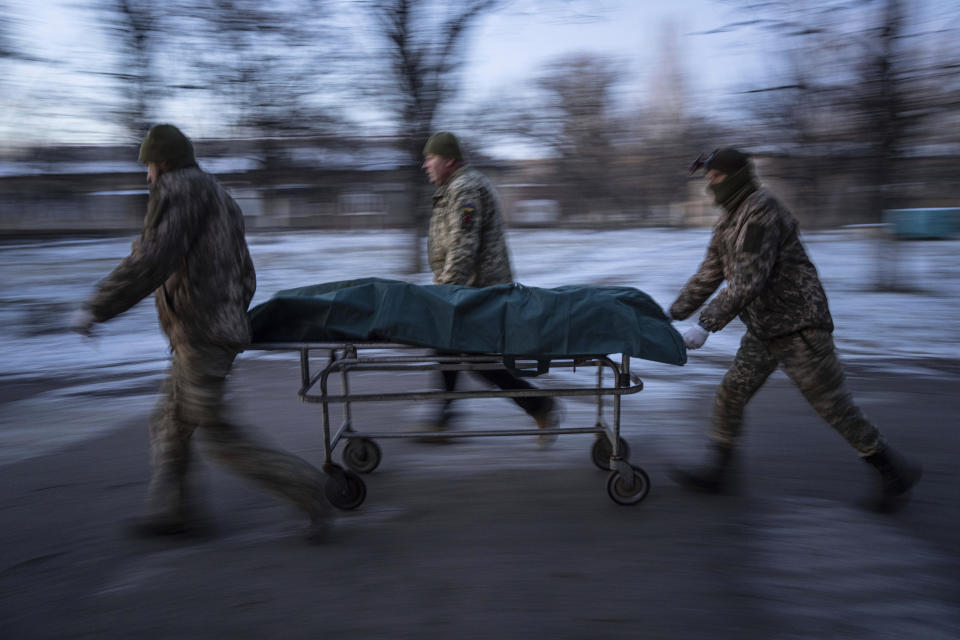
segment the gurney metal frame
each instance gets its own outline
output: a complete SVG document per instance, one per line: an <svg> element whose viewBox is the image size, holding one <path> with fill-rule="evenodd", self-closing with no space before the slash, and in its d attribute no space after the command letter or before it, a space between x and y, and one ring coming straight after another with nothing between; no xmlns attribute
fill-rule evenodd
<svg viewBox="0 0 960 640"><path fill-rule="evenodd" d="M370 473L379 465L382 455L376 439L412 438L429 439L576 434L597 434L591 450L592 460L598 468L610 471L606 484L608 495L619 505L639 504L649 492L649 478L644 470L629 463L629 446L620 436L621 396L640 392L643 382L630 372L630 356L622 355L620 364L605 355L549 359L527 358L509 359L497 354L441 354L411 345L375 342L284 342L280 343L253 343L247 350L294 351L299 352L301 384L298 394L300 401L321 404L324 453L323 471L328 475L326 495L340 509L353 509L362 504L366 495L366 485L357 473ZM350 406L357 402L413 400L445 400L477 398L568 397L593 396L597 398L596 423L591 427L572 427L480 430L476 429L436 432L361 432L354 429ZM523 363L536 363L537 375L551 368L597 367L596 386L505 390L432 391L379 393L351 393L349 372L422 371L471 371L516 368L522 373L532 371L521 367ZM341 402L344 406L344 421L336 431L331 428L329 405ZM316 373L311 372L311 352L327 350L326 364ZM613 411L611 426L604 421L603 396L612 396ZM342 392L337 395L329 392L330 375L341 373ZM333 453L340 440L345 440L342 456L347 469L334 462ZM397 355L361 354L361 350L422 352ZM604 367L613 372L613 386L603 387Z"/></svg>

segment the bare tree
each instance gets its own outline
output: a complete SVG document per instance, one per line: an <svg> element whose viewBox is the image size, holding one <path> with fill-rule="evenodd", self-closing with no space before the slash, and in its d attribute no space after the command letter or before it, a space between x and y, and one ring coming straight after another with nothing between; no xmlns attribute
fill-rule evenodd
<svg viewBox="0 0 960 640"><path fill-rule="evenodd" d="M615 144L623 139L625 121L615 118L612 102L613 90L623 76L622 68L601 57L585 54L576 54L561 58L550 64L536 83L546 93L546 100L535 116L541 144L546 144L555 160L559 187L563 188L562 199L566 215L587 214L592 209L607 210L613 208L618 193L609 186L616 160Z"/></svg>
<svg viewBox="0 0 960 640"><path fill-rule="evenodd" d="M924 155L923 149L933 130L935 138L943 135L938 126L943 114L955 112L960 74L960 54L954 46L925 59L917 38L931 35L912 33L909 26L910 6L901 0L881 0L872 18L874 26L866 33L865 51L856 67L860 81L849 105L860 125L855 132L870 146L867 169L875 184L871 192L870 208L878 221L883 221L883 211L901 207L909 199L909 181L903 177L912 158ZM900 249L896 243L887 243L877 261L876 287L881 290L914 289L900 281L895 253Z"/></svg>
<svg viewBox="0 0 960 640"><path fill-rule="evenodd" d="M4 67L9 65L10 61L18 55L10 35L12 22L9 17L9 13L5 3L0 2L0 87L3 82L10 74L4 72Z"/></svg>
<svg viewBox="0 0 960 640"><path fill-rule="evenodd" d="M657 49L659 54L642 107L632 120L629 150L632 160L633 184L645 214L666 213L672 203L688 200L689 180L686 169L699 152L708 151L719 144L723 137L720 127L711 121L701 106L702 102L694 98L689 85L679 33L672 22L665 22L662 26Z"/></svg>
<svg viewBox="0 0 960 640"><path fill-rule="evenodd" d="M742 28L745 24L773 33L778 50L789 50L791 73L784 81L749 91L746 98L761 108L753 113L766 114L761 134L768 144L774 140L797 158L804 187L800 193L821 193L824 179L836 170L824 158L844 158L859 161L859 171L868 186L863 204L875 222L882 222L883 211L901 203L904 190L899 177L932 123L939 121L956 106L956 89L960 71L960 59L955 46L925 58L917 40L928 35L911 27L911 15L917 7L899 0L836 0L824 3L801 3L790 6L740 3L754 18L731 28ZM896 288L895 261L884 255L878 261L877 286L882 289ZM821 200L808 196L804 205L815 207Z"/></svg>
<svg viewBox="0 0 960 640"><path fill-rule="evenodd" d="M960 52L942 49L934 59L922 60L922 48L910 43L929 34L908 32L910 10L902 0L835 0L831 2L799 3L787 8L769 3L744 3L756 18L739 24L764 29L775 36L775 45L788 71L777 84L750 89L745 94L752 113L762 116L764 126L757 135L788 153L808 152L816 155L832 151L869 155L877 164L871 167L881 186L888 183L887 176L912 142L921 137L929 120L943 114L953 104L948 89L960 80ZM929 81L935 77L941 89Z"/></svg>
<svg viewBox="0 0 960 640"><path fill-rule="evenodd" d="M435 127L439 108L456 93L459 76L466 62L465 41L470 29L482 17L498 7L502 0L449 0L445 2L417 0L370 0L364 4L375 20L377 35L384 48L389 71L384 89L385 104L399 128L398 145L409 156L408 184L423 185L423 179L418 170L423 146ZM423 211L426 200L425 186L411 190L407 216L416 232L410 267L412 272L419 272L423 262L421 246L426 227L426 217Z"/></svg>
<svg viewBox="0 0 960 640"><path fill-rule="evenodd" d="M157 101L162 92L162 79L156 64L155 52L162 32L159 23L159 11L155 2L147 0L111 0L104 8L108 30L115 44L118 62L116 71L110 74L117 80L121 100L114 110L126 134L132 139L140 139L153 122L157 109Z"/></svg>
<svg viewBox="0 0 960 640"><path fill-rule="evenodd" d="M561 213L569 219L591 217L596 221L615 219L620 223L661 222L672 203L686 199L687 178L685 169L697 152L719 139L719 131L691 107L675 31L666 28L661 46L663 53L641 106L620 99L628 77L625 62L594 54L568 54L549 62L532 82L500 90L496 103L482 104L470 118L475 131L488 141L521 143L535 155L546 157L552 167L544 179L549 181L550 198L558 200Z"/></svg>
<svg viewBox="0 0 960 640"><path fill-rule="evenodd" d="M187 62L192 69L179 86L204 95L217 109L235 135L259 140L264 168L273 169L283 158L284 137L329 131L343 119L317 98L330 93L329 79L335 70L334 63L345 58L341 54L329 55L340 42L328 24L327 3L322 0L290 0L268 3L257 0L195 0L180 10L179 21L190 29L175 37L189 54Z"/></svg>
<svg viewBox="0 0 960 640"><path fill-rule="evenodd" d="M592 212L595 216L623 207L620 173L629 123L617 111L613 96L624 75L623 66L605 57L587 53L562 55L544 65L530 82L501 89L495 99L480 104L460 116L470 127L471 137L490 146L497 144L521 146L540 158L541 178L548 181L552 199L558 202L560 215L569 219L588 217Z"/></svg>
<svg viewBox="0 0 960 640"><path fill-rule="evenodd" d="M837 66L839 49L843 47L835 34L823 29L807 29L802 37L784 39L783 50L778 61L781 67L776 85L745 90L743 103L756 126L742 131L738 142L766 154L790 158L789 162L777 164L775 176L796 186L797 204L801 211L818 212L823 210L828 199L826 194L828 178L840 169L833 160L838 155L850 155L854 143L849 130L849 117L844 106L849 83L840 81L844 71Z"/></svg>
<svg viewBox="0 0 960 640"><path fill-rule="evenodd" d="M16 51L10 37L11 26L11 22L9 18L9 12L5 3L0 3L0 60L15 57Z"/></svg>
<svg viewBox="0 0 960 640"><path fill-rule="evenodd" d="M903 36L904 22L903 7L899 0L885 0L885 10L880 25L876 28L873 45L860 66L865 89L854 97L853 106L865 115L861 132L870 145L870 169L875 181L870 207L876 213L878 223L883 221L883 214L896 199L892 192L891 182L906 139L906 79L902 74L903 57L896 52L898 42ZM890 253L897 250L896 244L880 245L877 261L876 286L879 290L895 290L900 288L896 271L898 260Z"/></svg>

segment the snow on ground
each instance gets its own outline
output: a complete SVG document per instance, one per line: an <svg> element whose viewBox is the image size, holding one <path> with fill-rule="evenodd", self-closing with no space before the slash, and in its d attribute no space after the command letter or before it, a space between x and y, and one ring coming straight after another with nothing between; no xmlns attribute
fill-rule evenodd
<svg viewBox="0 0 960 640"><path fill-rule="evenodd" d="M167 368L167 344L158 327L152 300L148 298L120 317L98 327L97 339L88 340L66 331L67 317L90 293L93 287L128 251L132 237L11 242L0 245L0 337L0 378L5 386L56 379L58 390L7 404L0 422L0 463L33 452L24 421L35 421L37 447L53 446L63 438L75 439L108 427L87 405L103 401L102 396L128 394L157 380ZM956 302L960 297L960 240L896 243L896 255L880 254L878 242L857 228L804 234L806 246L823 279L835 320L837 345L845 362L928 374L923 362L960 357L960 325L954 321ZM703 258L710 230L636 229L609 231L557 230L513 230L509 238L516 279L529 286L549 287L572 284L629 285L645 291L666 308ZM428 273L404 274L412 237L406 233L390 230L370 232L303 231L248 235L259 278L255 305L281 289L339 280L373 276L429 283ZM736 349L744 327L736 320L680 367L637 361L633 371L658 379L643 390L645 402L669 402L689 393L694 384L715 384ZM895 260L900 284L912 289L909 293L882 293L874 290L878 259ZM143 395L139 407L148 412L153 399ZM250 351L240 357L278 357Z"/></svg>

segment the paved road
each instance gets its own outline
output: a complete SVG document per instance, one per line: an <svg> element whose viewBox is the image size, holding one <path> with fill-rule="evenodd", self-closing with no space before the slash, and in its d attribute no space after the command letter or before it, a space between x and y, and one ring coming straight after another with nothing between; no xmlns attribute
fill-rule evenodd
<svg viewBox="0 0 960 640"><path fill-rule="evenodd" d="M590 435L566 435L545 452L525 438L473 439L445 446L383 440L383 463L367 480L368 499L359 510L339 516L330 544L317 548L301 543L297 516L290 508L210 466L200 473L218 536L188 541L143 541L126 537L122 523L139 512L147 478L146 435L141 420L115 412L105 397L102 418L122 426L102 438L2 468L0 551L0 638L318 638L645 638L774 639L817 638L960 638L960 551L957 533L960 515L956 499L960 362L943 362L898 374L862 368L849 372L856 395L894 443L923 459L927 474L908 510L886 517L864 512L855 505L872 481L868 468L816 417L785 379L774 377L750 407L737 497L693 496L670 484L665 472L673 461L698 457L712 387L701 384L684 399L645 406L644 393L656 394L656 378L625 403L624 434L633 448L632 462L648 470L654 485L649 497L635 508L613 505L603 489L605 475L589 462ZM296 363L249 359L238 364L231 394L238 418L259 428L272 440L319 463L318 408L295 400ZM408 403L357 407L357 426L412 428L428 414L428 406ZM524 417L506 400L486 400L465 405L465 426L520 424ZM565 425L591 422L590 406L567 401ZM377 378L370 383L379 389L416 382Z"/></svg>

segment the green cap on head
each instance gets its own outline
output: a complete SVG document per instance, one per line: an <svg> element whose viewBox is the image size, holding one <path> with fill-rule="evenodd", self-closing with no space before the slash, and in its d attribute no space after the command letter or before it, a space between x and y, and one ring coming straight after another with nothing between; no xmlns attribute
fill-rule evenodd
<svg viewBox="0 0 960 640"><path fill-rule="evenodd" d="M196 163L192 143L177 127L169 124L161 124L151 127L140 148L139 157L139 162L143 163L156 162L167 162L172 168L188 166Z"/></svg>
<svg viewBox="0 0 960 640"><path fill-rule="evenodd" d="M446 131L441 131L430 136L423 150L424 155L433 154L460 161L464 159L458 139L453 133Z"/></svg>

